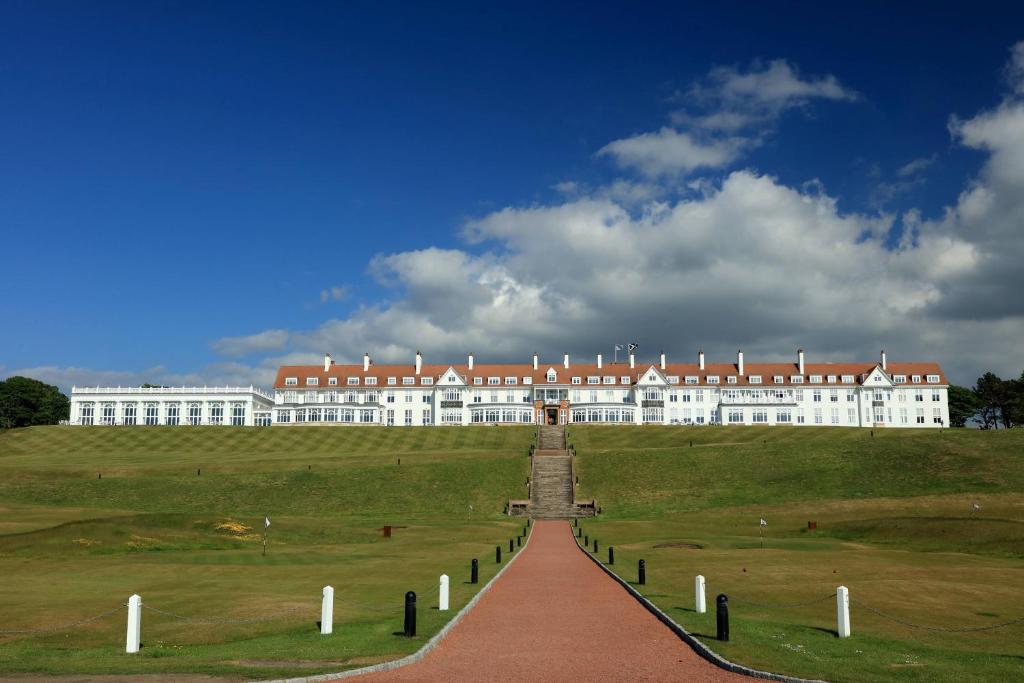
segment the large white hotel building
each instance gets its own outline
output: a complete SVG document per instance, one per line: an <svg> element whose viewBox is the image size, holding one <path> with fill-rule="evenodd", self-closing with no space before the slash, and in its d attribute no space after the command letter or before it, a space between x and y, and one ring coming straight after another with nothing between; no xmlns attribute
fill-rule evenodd
<svg viewBox="0 0 1024 683"><path fill-rule="evenodd" d="M476 364L471 354L463 365L427 365L418 351L412 364L377 365L365 354L361 364L335 364L327 354L322 365L283 366L278 371L272 396L253 387L156 389L72 388L71 424L365 425L408 426L441 425L609 423L613 424L780 425L936 428L948 425L947 379L936 362L888 362L884 350L878 362L850 363L807 363L802 348L792 363L746 363L741 350L733 363L706 363L702 350L694 363L668 363L664 354L654 364L639 364L632 353L625 362L607 363L599 354L593 363L572 362L568 353L557 363L543 363L536 354L529 364Z"/></svg>

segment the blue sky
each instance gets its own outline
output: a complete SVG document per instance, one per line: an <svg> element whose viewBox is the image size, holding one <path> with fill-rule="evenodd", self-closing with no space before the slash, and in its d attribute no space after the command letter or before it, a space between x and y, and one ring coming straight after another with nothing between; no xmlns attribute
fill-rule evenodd
<svg viewBox="0 0 1024 683"><path fill-rule="evenodd" d="M814 4L562 4L288 3L141 3L7 2L0 11L0 227L5 257L0 277L0 374L22 372L58 383L267 381L275 365L331 352L340 359L404 360L419 347L433 360L455 360L471 349L488 359L607 351L615 341L638 340L644 353L688 357L701 345L724 361L740 344L761 359L788 358L800 344L819 360L871 359L885 345L894 359L941 361L957 382L970 383L984 368L1017 375L1024 365L1015 341L1024 328L1015 264L1024 244L1015 197L1024 194L1024 137L1017 117L1024 80L1022 11L1008 4L963 6L870 4L841 9Z"/></svg>

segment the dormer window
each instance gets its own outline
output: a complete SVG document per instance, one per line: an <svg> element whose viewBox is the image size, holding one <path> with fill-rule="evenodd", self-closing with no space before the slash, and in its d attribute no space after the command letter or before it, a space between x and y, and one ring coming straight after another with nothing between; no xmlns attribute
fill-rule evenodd
<svg viewBox="0 0 1024 683"><path fill-rule="evenodd" d="M603 379L603 384L610 385L611 385L615 384L615 377L613 376L604 376Z"/></svg>
<svg viewBox="0 0 1024 683"><path fill-rule="evenodd" d="M481 377L474 377L473 380L473 384L476 385L482 385L483 383L483 378Z"/></svg>
<svg viewBox="0 0 1024 683"><path fill-rule="evenodd" d="M318 378L316 377L308 377L307 376L306 381L307 386L317 386L318 384Z"/></svg>
<svg viewBox="0 0 1024 683"><path fill-rule="evenodd" d="M904 375L894 375L893 378L893 382L896 384L905 384L906 382L906 376Z"/></svg>
<svg viewBox="0 0 1024 683"><path fill-rule="evenodd" d="M525 375L522 379L523 384L528 385L532 385L532 377L526 376Z"/></svg>
<svg viewBox="0 0 1024 683"><path fill-rule="evenodd" d="M828 375L827 380L828 383L832 384L836 383L837 379L836 375Z"/></svg>
<svg viewBox="0 0 1024 683"><path fill-rule="evenodd" d="M749 377L749 383L752 384L761 384L761 380L762 380L761 376L757 375L752 375L750 376Z"/></svg>
<svg viewBox="0 0 1024 683"><path fill-rule="evenodd" d="M387 380L387 384L393 386L397 384L397 378L395 377L388 377Z"/></svg>
<svg viewBox="0 0 1024 683"><path fill-rule="evenodd" d="M498 377L488 377L487 380L488 385L494 386L496 385L500 385L500 378Z"/></svg>
<svg viewBox="0 0 1024 683"><path fill-rule="evenodd" d="M377 378L375 377L364 377L364 384L369 385L376 385L377 383Z"/></svg>
<svg viewBox="0 0 1024 683"><path fill-rule="evenodd" d="M730 384L736 384L737 380L736 376L727 376L727 383Z"/></svg>
<svg viewBox="0 0 1024 683"><path fill-rule="evenodd" d="M415 383L415 378L413 377L403 377L402 380L402 384L405 385L414 385Z"/></svg>
<svg viewBox="0 0 1024 683"><path fill-rule="evenodd" d="M331 377L329 378L328 379L328 385L331 386L336 386L337 384L337 377Z"/></svg>
<svg viewBox="0 0 1024 683"><path fill-rule="evenodd" d="M842 383L846 384L850 384L854 383L854 376L852 375L842 375Z"/></svg>
<svg viewBox="0 0 1024 683"><path fill-rule="evenodd" d="M913 375L912 378L912 382L915 383L920 383L921 381L921 376L919 375Z"/></svg>
<svg viewBox="0 0 1024 683"><path fill-rule="evenodd" d="M511 377L505 377L504 380L506 385L515 385L517 382L517 378L513 376Z"/></svg>
<svg viewBox="0 0 1024 683"><path fill-rule="evenodd" d="M630 378L627 376L623 376L619 378L621 384L626 384L626 385L630 384Z"/></svg>
<svg viewBox="0 0 1024 683"><path fill-rule="evenodd" d="M719 384L720 380L719 376L713 375L707 375L706 380L707 384Z"/></svg>
<svg viewBox="0 0 1024 683"><path fill-rule="evenodd" d="M680 377L679 376L669 375L667 378L668 383L678 385L680 381Z"/></svg>
<svg viewBox="0 0 1024 683"><path fill-rule="evenodd" d="M822 383L822 376L820 375L811 375L810 378L810 383L818 384Z"/></svg>
<svg viewBox="0 0 1024 683"><path fill-rule="evenodd" d="M347 379L347 385L352 386L358 385L359 381L357 377L350 377L348 378Z"/></svg>
<svg viewBox="0 0 1024 683"><path fill-rule="evenodd" d="M555 370L549 370L546 377L548 383L553 383L557 381L557 376Z"/></svg>
<svg viewBox="0 0 1024 683"><path fill-rule="evenodd" d="M698 384L699 380L698 376L686 376L684 382L688 385L694 385Z"/></svg>
<svg viewBox="0 0 1024 683"><path fill-rule="evenodd" d="M927 375L926 379L928 383L939 383L939 375Z"/></svg>
<svg viewBox="0 0 1024 683"><path fill-rule="evenodd" d="M285 380L285 385L288 386L296 386L298 383L297 377L286 377Z"/></svg>
<svg viewBox="0 0 1024 683"><path fill-rule="evenodd" d="M595 385L600 383L600 377L596 376L588 376L587 379L587 383L590 385Z"/></svg>
<svg viewBox="0 0 1024 683"><path fill-rule="evenodd" d="M790 379L791 384L802 384L805 378L801 375L792 375Z"/></svg>
<svg viewBox="0 0 1024 683"><path fill-rule="evenodd" d="M784 382L784 377L782 376L774 376L773 379L774 384L783 384Z"/></svg>
<svg viewBox="0 0 1024 683"><path fill-rule="evenodd" d="M575 385L577 385L581 384L582 377L575 376L571 378L571 383Z"/></svg>
<svg viewBox="0 0 1024 683"><path fill-rule="evenodd" d="M433 384L433 378L431 377L422 377L421 380L421 385L425 386L429 386Z"/></svg>

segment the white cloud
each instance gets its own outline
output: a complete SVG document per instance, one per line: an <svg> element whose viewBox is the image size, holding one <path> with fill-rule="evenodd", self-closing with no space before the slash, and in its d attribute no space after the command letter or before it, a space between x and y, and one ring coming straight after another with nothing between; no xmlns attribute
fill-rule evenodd
<svg viewBox="0 0 1024 683"><path fill-rule="evenodd" d="M751 145L752 141L746 138L732 137L700 141L687 133L664 127L657 132L641 134L613 141L600 149L597 156L612 156L620 167L635 169L652 178L679 173L685 174L703 168L718 168L726 166L736 160L743 149Z"/></svg>
<svg viewBox="0 0 1024 683"><path fill-rule="evenodd" d="M937 155L930 155L932 156L914 159L901 167L897 171L897 175L904 178L918 175L919 174L933 165L937 159Z"/></svg>
<svg viewBox="0 0 1024 683"><path fill-rule="evenodd" d="M227 337L216 340L212 345L213 349L220 354L228 356L240 356L252 353L262 353L282 350L286 347L291 334L286 330L272 329L250 335L234 337Z"/></svg>
<svg viewBox="0 0 1024 683"><path fill-rule="evenodd" d="M320 295L319 295L321 303L325 303L333 301L340 301L344 299L348 296L349 292L348 288L343 286L334 286L321 290Z"/></svg>
<svg viewBox="0 0 1024 683"><path fill-rule="evenodd" d="M230 362L222 362L210 364L194 372L181 373L173 372L161 365L137 371L105 370L81 367L41 366L20 368L9 371L9 376L19 375L30 377L57 386L67 393L74 386L111 386L136 387L146 383L164 386L268 386L272 384L277 366L268 359L256 367Z"/></svg>
<svg viewBox="0 0 1024 683"><path fill-rule="evenodd" d="M1024 41L1020 41L1011 47L1011 56L1005 69L1006 77L1012 91L1019 95L1024 95Z"/></svg>

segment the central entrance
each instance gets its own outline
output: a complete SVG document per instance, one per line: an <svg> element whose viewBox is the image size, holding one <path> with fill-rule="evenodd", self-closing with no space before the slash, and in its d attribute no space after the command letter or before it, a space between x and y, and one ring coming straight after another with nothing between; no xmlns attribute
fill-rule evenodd
<svg viewBox="0 0 1024 683"><path fill-rule="evenodd" d="M558 425L558 407L553 407L549 406L545 408L545 420L547 425Z"/></svg>

